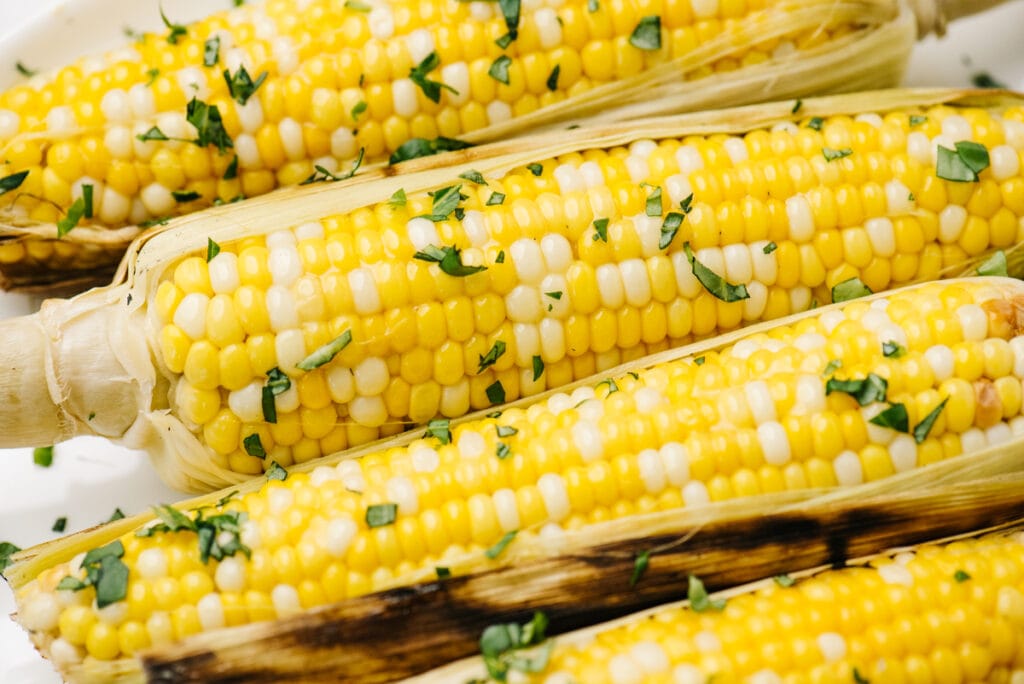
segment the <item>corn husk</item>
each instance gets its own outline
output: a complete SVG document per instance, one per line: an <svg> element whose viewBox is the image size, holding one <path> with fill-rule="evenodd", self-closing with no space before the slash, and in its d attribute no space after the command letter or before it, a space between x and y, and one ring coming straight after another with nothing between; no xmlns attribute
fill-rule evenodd
<svg viewBox="0 0 1024 684"><path fill-rule="evenodd" d="M685 56L665 62L631 78L601 86L525 116L462 135L467 142L482 143L579 124L612 122L776 99L895 86L900 81L915 38L936 30L940 34L949 20L985 9L1000 0L790 0L767 10L762 18L716 37ZM0 242L50 243L52 255L37 261L28 256L12 263L0 263L0 287L48 292L69 292L106 281L131 240L147 230L133 225L116 228L80 226L58 242L56 225L19 218L6 207L0 207ZM772 38L807 29L827 29L852 25L854 29L820 46L774 57L767 62L688 81L697 70ZM48 40L43 30L37 40Z"/></svg>
<svg viewBox="0 0 1024 684"><path fill-rule="evenodd" d="M47 300L37 314L0 323L0 363L7 371L0 376L0 447L47 445L82 434L101 435L128 446L147 450L165 482L184 491L206 491L244 481L246 476L219 466L193 433L176 416L170 401L176 376L161 365L155 316L146 308L165 269L190 253L205 253L208 237L222 243L387 200L399 188L411 193L438 187L470 168L495 178L532 161L591 147L614 147L640 139L713 133L739 133L794 118L791 101L714 112L641 120L628 126L614 125L583 128L466 150L451 155L443 167L436 157L412 161L401 177L384 168L357 177L348 182L310 186L188 216L139 240L120 267L119 284L90 291L69 300ZM945 103L999 107L1019 102L1019 96L989 91L978 93L944 90L893 90L806 100L801 111L803 116L823 116ZM658 357L662 361L715 348L762 329L756 326L713 341L705 341ZM1024 274L1024 253L1012 249L1009 254L1010 274ZM973 274L975 266L989 255L984 254L943 275ZM1022 285L1006 280L1000 287L1018 288Z"/></svg>

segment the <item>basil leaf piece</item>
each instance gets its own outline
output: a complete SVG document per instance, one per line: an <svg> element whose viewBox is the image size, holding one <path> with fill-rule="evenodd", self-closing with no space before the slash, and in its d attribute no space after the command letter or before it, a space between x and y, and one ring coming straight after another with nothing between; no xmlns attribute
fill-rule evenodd
<svg viewBox="0 0 1024 684"><path fill-rule="evenodd" d="M507 347L505 342L500 340L496 340L488 352L484 355L479 355L478 368L477 373L479 374L485 369L495 364L498 359L505 353Z"/></svg>
<svg viewBox="0 0 1024 684"><path fill-rule="evenodd" d="M920 444L924 442L944 408L949 400L947 396L913 428L913 435L916 443Z"/></svg>
<svg viewBox="0 0 1024 684"><path fill-rule="evenodd" d="M601 218L599 219L595 219L593 223L595 230L595 234L593 237L594 241L600 240L607 243L608 239L607 230L609 222L609 218Z"/></svg>
<svg viewBox="0 0 1024 684"><path fill-rule="evenodd" d="M220 39L219 35L208 39L204 42L204 57L203 62L204 66L209 67L215 66L219 60Z"/></svg>
<svg viewBox="0 0 1024 684"><path fill-rule="evenodd" d="M822 148L822 153L826 161L830 162L850 156L853 152L851 148L847 148L835 149L827 147Z"/></svg>
<svg viewBox="0 0 1024 684"><path fill-rule="evenodd" d="M505 254L504 250L499 250L498 254L495 258L495 263L504 263L505 259Z"/></svg>
<svg viewBox="0 0 1024 684"><path fill-rule="evenodd" d="M503 460L511 455L511 450L508 444L503 442L499 442L496 448L496 455L499 460Z"/></svg>
<svg viewBox="0 0 1024 684"><path fill-rule="evenodd" d="M84 205L84 218L93 218L93 206L94 186L91 184L84 184L81 186L82 190L82 197Z"/></svg>
<svg viewBox="0 0 1024 684"><path fill-rule="evenodd" d="M38 73L38 70L31 69L25 65L20 61L16 61L15 67L19 74L26 78L30 78Z"/></svg>
<svg viewBox="0 0 1024 684"><path fill-rule="evenodd" d="M441 82L430 80L427 75L440 65L440 59L436 51L433 51L418 64L410 69L409 77L412 82L420 88L424 95L434 103L439 103L442 89L446 89L455 95L460 95L454 88Z"/></svg>
<svg viewBox="0 0 1024 684"><path fill-rule="evenodd" d="M162 504L151 507L153 512L163 523L167 531L172 532L183 530L196 531L196 525L194 521L185 514L172 506L167 504Z"/></svg>
<svg viewBox="0 0 1024 684"><path fill-rule="evenodd" d="M975 270L979 276L1008 276L1008 270L1006 256L1002 250L998 250Z"/></svg>
<svg viewBox="0 0 1024 684"><path fill-rule="evenodd" d="M506 85L510 84L509 75L509 68L512 62L511 58L506 55L500 55L491 65L488 72L490 77L497 81Z"/></svg>
<svg viewBox="0 0 1024 684"><path fill-rule="evenodd" d="M396 207L404 207L407 202L407 197L403 187L394 192L388 201L389 204Z"/></svg>
<svg viewBox="0 0 1024 684"><path fill-rule="evenodd" d="M785 588L791 587L795 584L796 580L787 574L781 574L773 577L773 579L778 586Z"/></svg>
<svg viewBox="0 0 1024 684"><path fill-rule="evenodd" d="M67 517L58 517L55 521L51 529L51 531L59 533L63 533L65 531L67 522Z"/></svg>
<svg viewBox="0 0 1024 684"><path fill-rule="evenodd" d="M256 458L265 459L267 455L259 434L254 433L244 438L243 443L243 447L247 454Z"/></svg>
<svg viewBox="0 0 1024 684"><path fill-rule="evenodd" d="M535 354L532 358L533 381L537 381L544 372L545 366L541 356Z"/></svg>
<svg viewBox="0 0 1024 684"><path fill-rule="evenodd" d="M889 428L904 433L909 432L909 419L907 410L904 404L898 403L893 404L877 415L869 420L870 423L881 427Z"/></svg>
<svg viewBox="0 0 1024 684"><path fill-rule="evenodd" d="M848 394L856 400L860 406L865 406L871 403L885 401L888 385L885 379L873 373L869 373L866 378L857 380L840 380L833 378L828 379L826 383L826 395L836 392Z"/></svg>
<svg viewBox="0 0 1024 684"><path fill-rule="evenodd" d="M346 330L338 337L317 349L297 364L297 368L304 370L309 371L329 363L334 357L348 346L352 340L352 335L351 330Z"/></svg>
<svg viewBox="0 0 1024 684"><path fill-rule="evenodd" d="M962 583L970 579L971 579L971 575L961 569L957 569L954 574L954 580L958 583Z"/></svg>
<svg viewBox="0 0 1024 684"><path fill-rule="evenodd" d="M285 481L288 476L288 471L276 461L272 461L270 468L268 468L265 475L268 480L272 480Z"/></svg>
<svg viewBox="0 0 1024 684"><path fill-rule="evenodd" d="M922 115L911 115L909 118L909 126L914 127L923 124L927 122L927 117Z"/></svg>
<svg viewBox="0 0 1024 684"><path fill-rule="evenodd" d="M763 254L768 255L777 250L777 244L774 242L768 242L762 249Z"/></svg>
<svg viewBox="0 0 1024 684"><path fill-rule="evenodd" d="M741 301L749 298L749 294L744 284L736 285L730 284L721 276L715 273L695 258L688 242L683 244L686 257L691 265L693 274L706 290L720 300L727 302Z"/></svg>
<svg viewBox="0 0 1024 684"><path fill-rule="evenodd" d="M791 113L794 114L798 113L801 110L803 103L802 99L797 99L794 104L791 110Z"/></svg>
<svg viewBox="0 0 1024 684"><path fill-rule="evenodd" d="M435 566L435 572L438 579L446 579L452 576L451 570L447 567L441 566Z"/></svg>
<svg viewBox="0 0 1024 684"><path fill-rule="evenodd" d="M13 562L10 560L11 556L21 550L21 548L12 543L4 541L6 542L0 542L0 573Z"/></svg>
<svg viewBox="0 0 1024 684"><path fill-rule="evenodd" d="M166 141L171 139L156 126L153 126L142 134L136 135L136 139L143 142L152 141Z"/></svg>
<svg viewBox="0 0 1024 684"><path fill-rule="evenodd" d="M484 265L472 266L464 265L461 260L461 250L451 246L447 246L439 248L429 244L425 249L414 254L414 258L419 260L437 263L443 272L454 277L464 277L478 273L487 269Z"/></svg>
<svg viewBox="0 0 1024 684"><path fill-rule="evenodd" d="M450 420L446 418L433 419L428 422L426 431L424 437L432 436L438 439L443 446L451 443L452 437L450 429Z"/></svg>
<svg viewBox="0 0 1024 684"><path fill-rule="evenodd" d="M26 170L9 175L0 179L0 195L2 195L21 186L30 172Z"/></svg>
<svg viewBox="0 0 1024 684"><path fill-rule="evenodd" d="M397 504L393 503L384 503L369 506L366 511L365 518L368 527L373 528L385 526L393 524L397 517Z"/></svg>
<svg viewBox="0 0 1024 684"><path fill-rule="evenodd" d="M66 215L57 222L57 232L58 238L64 237L74 229L85 213L85 201L81 198L77 198L67 210Z"/></svg>
<svg viewBox="0 0 1024 684"><path fill-rule="evenodd" d="M812 117L808 122L807 127L813 130L821 132L824 121L822 117Z"/></svg>
<svg viewBox="0 0 1024 684"><path fill-rule="evenodd" d="M556 64L553 68L548 77L546 83L548 90L552 92L556 91L558 86L558 81L560 74L560 65Z"/></svg>
<svg viewBox="0 0 1024 684"><path fill-rule="evenodd" d="M79 591L84 589L90 585L90 584L78 578L71 576L65 576L60 580L56 586L56 590L73 591Z"/></svg>
<svg viewBox="0 0 1024 684"><path fill-rule="evenodd" d="M518 429L512 426L508 426L498 425L496 429L497 436L501 438L509 437L513 436L518 433Z"/></svg>
<svg viewBox="0 0 1024 684"><path fill-rule="evenodd" d="M346 180L353 177L361 166L365 155L365 148L361 147L358 154L349 171L339 174L334 173L320 165L314 165L314 173L309 176L300 183L300 185L308 185L317 182L334 182Z"/></svg>
<svg viewBox="0 0 1024 684"><path fill-rule="evenodd" d="M518 26L520 21L521 5L521 0L498 0L499 7L505 20L508 33L509 40L515 40L518 36Z"/></svg>
<svg viewBox="0 0 1024 684"><path fill-rule="evenodd" d="M126 517L122 510L117 506L111 515L106 522L111 522L122 519Z"/></svg>
<svg viewBox="0 0 1024 684"><path fill-rule="evenodd" d="M646 215L652 217L661 216L663 211L662 204L662 188L659 186L647 197L646 202L645 211Z"/></svg>
<svg viewBox="0 0 1024 684"><path fill-rule="evenodd" d="M459 175L458 177L479 185L486 185L487 183L483 175L479 172L471 169Z"/></svg>
<svg viewBox="0 0 1024 684"><path fill-rule="evenodd" d="M119 557L111 556L104 556L100 562L98 572L98 577L94 583L96 592L96 600L97 608L101 609L126 598L129 570Z"/></svg>
<svg viewBox="0 0 1024 684"><path fill-rule="evenodd" d="M485 204L486 206L490 206L499 205L503 204L506 197L504 193L497 192L493 192L489 197Z"/></svg>
<svg viewBox="0 0 1024 684"><path fill-rule="evenodd" d="M646 571L649 565L650 551L646 550L636 556L634 567L629 583L631 587L635 587Z"/></svg>
<svg viewBox="0 0 1024 684"><path fill-rule="evenodd" d="M955 182L975 182L979 180L979 173L990 165L989 153L984 146L970 141L959 141L954 144L955 151L940 145L937 150L936 174L939 178Z"/></svg>
<svg viewBox="0 0 1024 684"><path fill-rule="evenodd" d="M901 358L907 354L907 349L895 341L882 342L883 356L889 358Z"/></svg>
<svg viewBox="0 0 1024 684"><path fill-rule="evenodd" d="M168 43L174 45L178 43L179 39L187 36L187 30L185 26L173 23L167 18L162 8L162 4L159 4L159 10L160 16L165 27L169 29L169 33L166 38Z"/></svg>
<svg viewBox="0 0 1024 684"><path fill-rule="evenodd" d="M458 206L467 196L461 194L461 184L442 188L429 194L432 198L432 207L431 214L424 216L435 222L446 220Z"/></svg>
<svg viewBox="0 0 1024 684"><path fill-rule="evenodd" d="M539 163L530 163L526 167L530 172L533 176L538 177L543 174L543 165Z"/></svg>
<svg viewBox="0 0 1024 684"><path fill-rule="evenodd" d="M208 263L215 257L220 253L221 249L218 243L214 241L208 237L207 254L206 260Z"/></svg>
<svg viewBox="0 0 1024 684"><path fill-rule="evenodd" d="M595 388L599 387L602 385L608 385L608 395L619 391L619 388L616 382L611 378L607 378L599 382L595 386Z"/></svg>
<svg viewBox="0 0 1024 684"><path fill-rule="evenodd" d="M833 303L839 303L863 297L873 293L859 278L855 277L836 284L832 289L831 294Z"/></svg>
<svg viewBox="0 0 1024 684"><path fill-rule="evenodd" d="M186 110L186 120L196 128L198 137L190 142L200 147L216 146L222 155L227 148L233 148L233 142L223 125L221 114L217 106L208 104L193 97L188 104Z"/></svg>
<svg viewBox="0 0 1024 684"><path fill-rule="evenodd" d="M277 424L276 402L275 402L273 389L269 386L264 386L261 391L261 405L262 413L266 422L273 424Z"/></svg>
<svg viewBox="0 0 1024 684"><path fill-rule="evenodd" d="M485 556L490 559L493 560L502 554L515 537L517 534L518 530L512 530L504 535L498 542L485 551Z"/></svg>
<svg viewBox="0 0 1024 684"><path fill-rule="evenodd" d="M504 403L506 398L506 393L501 381L496 381L485 389L486 396L493 406L494 405Z"/></svg>
<svg viewBox="0 0 1024 684"><path fill-rule="evenodd" d="M723 610L726 604L725 599L711 600L702 581L694 575L689 575L688 580L688 588L687 599L689 600L691 609L697 612L704 612L712 610L717 611Z"/></svg>
<svg viewBox="0 0 1024 684"><path fill-rule="evenodd" d="M174 200L178 203L187 203L201 198L202 196L198 191L182 191L178 190L171 193Z"/></svg>
<svg viewBox="0 0 1024 684"><path fill-rule="evenodd" d="M661 49L661 23L659 15L650 15L641 18L631 34L629 38L629 43L633 46L641 50L650 51L656 51Z"/></svg>

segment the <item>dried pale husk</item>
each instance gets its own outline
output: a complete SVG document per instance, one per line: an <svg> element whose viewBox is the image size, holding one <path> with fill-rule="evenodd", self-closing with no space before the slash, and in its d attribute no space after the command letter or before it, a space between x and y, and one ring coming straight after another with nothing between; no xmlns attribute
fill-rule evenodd
<svg viewBox="0 0 1024 684"><path fill-rule="evenodd" d="M792 0L768 11L763 18L714 38L687 55L666 62L632 78L605 85L532 113L461 136L468 142L483 143L578 124L611 122L777 99L896 86L900 80L916 36L943 30L947 21L988 8L1000 0L914 0L905 4L899 0ZM48 292L66 292L105 281L130 241L148 230L135 225L114 229L79 227L57 242L57 226L16 217L8 208L0 207L0 241L49 241L60 247L47 260L0 264L0 287ZM686 80L684 76L771 38L809 29L827 29L842 25L856 25L853 31L820 46L697 80Z"/></svg>
<svg viewBox="0 0 1024 684"><path fill-rule="evenodd" d="M588 127L474 148L450 155L444 166L435 158L414 160L400 177L383 167L345 182L291 189L232 206L189 215L139 240L122 264L119 284L90 291L69 300L47 300L39 313L0 323L0 364L8 371L0 375L0 447L45 445L83 434L96 434L149 452L164 481L184 491L207 491L241 482L247 477L217 464L192 432L176 417L169 399L175 376L161 365L157 342L158 324L147 309L164 270L189 253L205 253L208 237L221 244L384 201L400 188L410 193L436 188L471 168L494 178L529 162L587 148L621 146L640 139L716 133L739 133L793 119L791 101L719 111L642 120L629 124ZM991 91L889 90L805 100L801 116L826 116L942 104L999 108L1021 103L1019 96ZM726 336L662 354L660 360L695 354L763 329L756 326ZM1008 255L1011 274L1024 274L1024 252L1012 249ZM971 274L984 254L944 276ZM1006 280L1001 286L1017 289L1021 285Z"/></svg>

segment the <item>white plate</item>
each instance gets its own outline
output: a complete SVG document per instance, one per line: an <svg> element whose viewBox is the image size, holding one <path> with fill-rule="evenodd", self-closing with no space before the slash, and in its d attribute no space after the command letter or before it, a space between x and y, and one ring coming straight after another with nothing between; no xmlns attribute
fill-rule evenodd
<svg viewBox="0 0 1024 684"><path fill-rule="evenodd" d="M67 532L77 531L108 518L116 506L126 513L137 512L153 504L178 500L184 496L163 486L148 467L144 454L115 447L100 439L81 438L56 446L53 466L46 469L33 465L31 449L0 450L3 476L0 480L0 541L10 541L23 547L55 537L50 528L58 517L68 516ZM160 29L156 0L78 0L62 8L62 0L37 0L33 3L0 0L0 85L12 77L17 59L34 68L56 65L69 58L74 35L91 35L90 40L116 45L124 27ZM955 23L944 40L928 39L916 48L907 76L907 85L969 86L972 75L984 71L1016 90L1024 90L1024 51L1020 47L1020 29L1024 24L1024 1L1017 0L987 14ZM38 656L19 627L5 617L0 617L0 682L7 684L58 684L60 680L47 663ZM41 47L11 39L21 24L30 21L53 21L65 26L68 39L58 50L52 43ZM174 21L185 21L205 7L230 4L229 0L165 0L164 9ZM39 301L29 297L0 293L0 319L34 311ZM9 589L0 581L0 616L5 616L15 608ZM98 9L117 6L117 20L108 22L109 13Z"/></svg>

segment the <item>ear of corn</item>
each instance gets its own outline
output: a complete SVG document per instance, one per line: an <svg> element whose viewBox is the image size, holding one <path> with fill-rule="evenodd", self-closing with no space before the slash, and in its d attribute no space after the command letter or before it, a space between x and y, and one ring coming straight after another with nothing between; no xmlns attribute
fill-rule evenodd
<svg viewBox="0 0 1024 684"><path fill-rule="evenodd" d="M0 215L7 239L0 247L0 269L8 285L29 286L73 282L112 266L128 241L149 225L214 204L262 194L272 189L347 173L356 158L367 163L385 160L410 139L458 138L476 142L501 138L571 120L608 117L611 109L631 105L621 116L741 103L756 99L895 85L913 40L913 16L888 0L863 0L838 6L822 2L604 2L579 0L553 5L510 3L504 14L499 4L482 2L383 3L274 0L218 13L194 24L140 37L133 45L27 80L0 95L0 137L5 179L28 173Z"/></svg>
<svg viewBox="0 0 1024 684"><path fill-rule="evenodd" d="M286 476L276 463L264 485L186 515L162 508L162 527L114 538L124 575L116 593L93 576L96 561L36 562L31 572L15 569L14 582L38 575L21 593L23 601L34 595L29 625L51 657L68 666L88 657L116 661L142 649L220 627L261 621L430 577L438 566L463 573L465 559L501 558L510 542L551 539L645 513L683 509L766 494L833 489L878 481L956 456L1019 443L1024 424L1021 414L1021 318L1024 296L1016 280L977 279L924 285L826 310L723 342L709 343L695 356L647 365L499 415L455 425L435 424L422 439ZM70 592L56 587L68 575L72 584L92 578L92 585Z"/></svg>
<svg viewBox="0 0 1024 684"><path fill-rule="evenodd" d="M230 214L241 228L213 234L217 243L183 257L176 232L158 236L148 245L149 265L136 267L147 287L88 295L89 303L113 321L126 310L145 314L125 320L125 334L84 343L62 332L49 332L65 349L99 344L94 358L139 369L140 381L108 385L127 397L99 410L83 391L67 402L65 428L117 437L138 421L137 407L146 407L153 433L132 430L132 443L162 452L162 469L178 486L193 488L240 480L277 462L286 466L374 440L439 416L450 418L560 386L636 358L754 322L773 319L831 301L832 289L857 277L869 291L958 272L991 250L1015 244L1022 230L1024 109L937 106L867 113L823 115L735 134L645 136L647 131L616 132L622 143L595 147L591 137L564 144L565 154L547 159L532 150L473 161L483 172L463 167L362 185L381 201L346 196L350 211L330 215L317 204L273 202L273 219L254 211ZM992 159L975 183L939 179L935 149L971 137ZM54 374L65 385L48 390L57 397L71 384L77 359L69 355ZM88 327L72 307L65 315L81 330ZM147 352L157 357L157 371L147 370ZM52 442L54 426L38 439Z"/></svg>
<svg viewBox="0 0 1024 684"><path fill-rule="evenodd" d="M1014 682L1024 676L1020 645L1024 635L1024 534L1018 529L936 544L928 544L872 558L856 566L795 579L785 575L708 597L690 580L690 604L665 606L605 625L555 638L532 672L519 668L517 681L556 684L571 682L630 684L649 682L687 684L707 681L769 683L793 681L832 682ZM406 681L411 684L469 680L476 675L491 682L479 659Z"/></svg>

